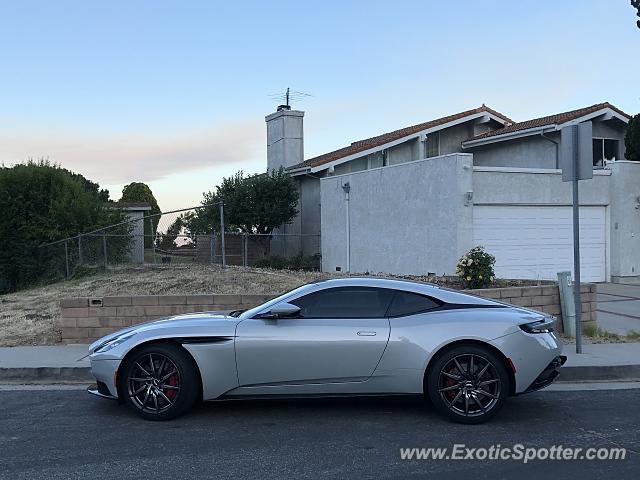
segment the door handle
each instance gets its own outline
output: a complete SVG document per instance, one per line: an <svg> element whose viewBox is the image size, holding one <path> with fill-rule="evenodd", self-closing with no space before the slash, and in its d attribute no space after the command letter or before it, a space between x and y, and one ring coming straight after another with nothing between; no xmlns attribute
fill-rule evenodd
<svg viewBox="0 0 640 480"><path fill-rule="evenodd" d="M357 334L359 336L374 336L378 333L374 331L358 331Z"/></svg>

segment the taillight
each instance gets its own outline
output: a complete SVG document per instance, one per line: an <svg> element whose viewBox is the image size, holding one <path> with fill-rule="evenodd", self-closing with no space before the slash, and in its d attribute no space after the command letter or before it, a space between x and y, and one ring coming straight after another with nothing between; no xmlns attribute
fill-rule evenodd
<svg viewBox="0 0 640 480"><path fill-rule="evenodd" d="M519 325L522 330L528 333L536 334L537 333L549 333L553 332L554 322L554 318L547 318L533 322Z"/></svg>

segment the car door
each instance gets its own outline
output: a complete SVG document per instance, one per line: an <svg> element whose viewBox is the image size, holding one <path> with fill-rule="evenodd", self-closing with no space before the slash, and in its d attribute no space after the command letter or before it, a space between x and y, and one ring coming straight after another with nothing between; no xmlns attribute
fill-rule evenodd
<svg viewBox="0 0 640 480"><path fill-rule="evenodd" d="M385 314L394 293L392 290L369 287L332 287L313 292L287 301L300 307L300 312L293 317L276 319L252 318L244 319L238 324L236 332L236 362L240 386L295 385L364 381L372 375L387 345L390 329L388 320Z"/></svg>

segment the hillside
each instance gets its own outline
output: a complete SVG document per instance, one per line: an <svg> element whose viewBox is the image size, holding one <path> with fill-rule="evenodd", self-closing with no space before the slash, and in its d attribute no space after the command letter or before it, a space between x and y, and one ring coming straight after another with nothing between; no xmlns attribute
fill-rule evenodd
<svg viewBox="0 0 640 480"><path fill-rule="evenodd" d="M150 265L112 268L83 277L0 296L0 346L8 346L57 343L59 336L54 327L54 320L60 316L59 299L71 297L97 297L117 295L227 293L280 293L315 279L325 278L329 275L316 272L282 271L234 267L223 270L218 266L192 265L185 266L160 266Z"/></svg>

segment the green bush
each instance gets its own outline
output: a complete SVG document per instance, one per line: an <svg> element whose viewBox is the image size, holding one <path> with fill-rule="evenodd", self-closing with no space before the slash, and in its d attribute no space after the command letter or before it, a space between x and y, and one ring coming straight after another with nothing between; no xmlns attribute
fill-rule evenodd
<svg viewBox="0 0 640 480"><path fill-rule="evenodd" d="M257 268L285 269L290 270L306 270L310 271L315 270L319 270L320 262L320 255L304 256L301 254L293 257L271 256L256 260L252 265Z"/></svg>
<svg viewBox="0 0 640 480"><path fill-rule="evenodd" d="M0 294L13 291L40 282L59 278L65 274L65 256L63 243L41 248L41 245L84 232L120 222L124 217L123 212L107 207L108 192L81 176L44 161L30 162L9 167L0 166ZM78 249L69 244L69 256L74 255Z"/></svg>
<svg viewBox="0 0 640 480"><path fill-rule="evenodd" d="M459 258L456 268L456 273L462 280L466 288L474 289L487 287L495 280L495 275L493 267L495 263L495 257L485 251L483 246L477 246Z"/></svg>

